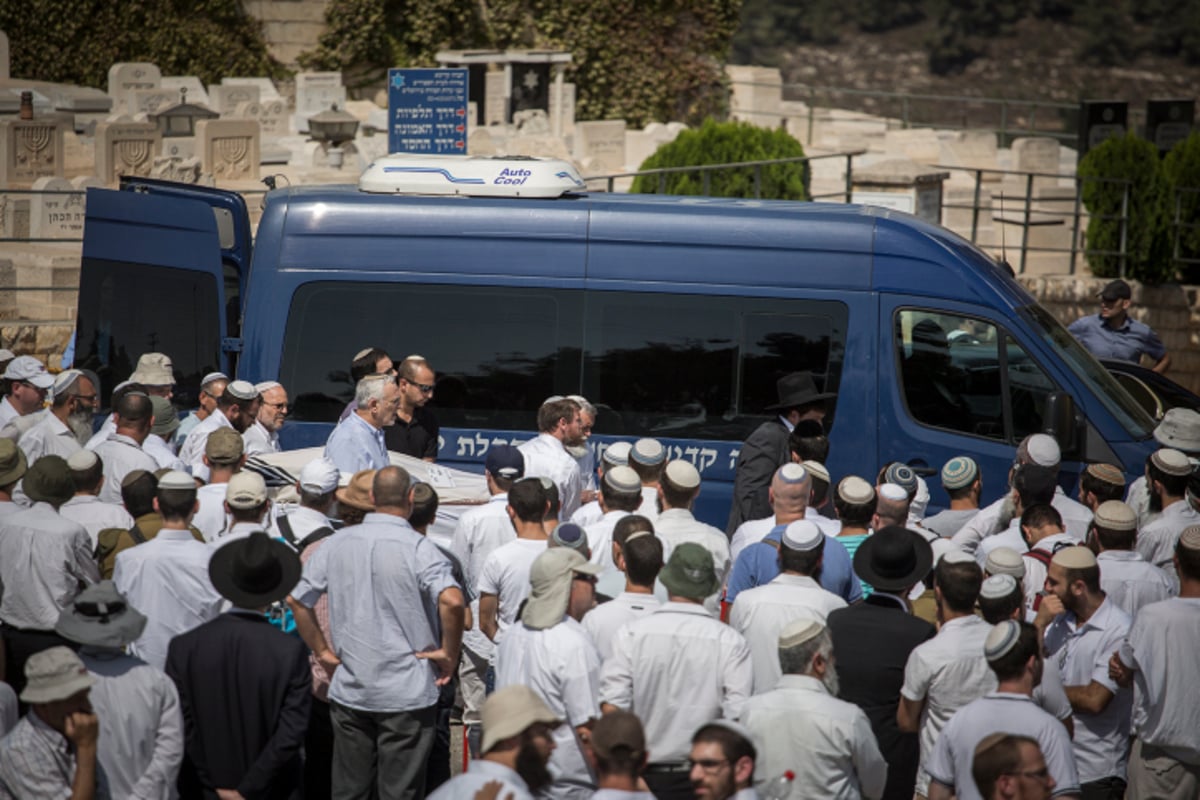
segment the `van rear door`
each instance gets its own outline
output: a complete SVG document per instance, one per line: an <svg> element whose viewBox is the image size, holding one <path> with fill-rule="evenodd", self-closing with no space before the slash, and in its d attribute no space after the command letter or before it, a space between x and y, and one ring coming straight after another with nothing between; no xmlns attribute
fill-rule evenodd
<svg viewBox="0 0 1200 800"><path fill-rule="evenodd" d="M250 225L244 200L236 193L145 179L123 181L120 191L93 189L88 191L76 335L76 366L95 370L101 378L101 396L107 400L114 386L128 378L142 352L164 352L174 360L177 406L190 407L197 405L200 379L216 369L234 375L240 317L238 302L250 258Z"/></svg>

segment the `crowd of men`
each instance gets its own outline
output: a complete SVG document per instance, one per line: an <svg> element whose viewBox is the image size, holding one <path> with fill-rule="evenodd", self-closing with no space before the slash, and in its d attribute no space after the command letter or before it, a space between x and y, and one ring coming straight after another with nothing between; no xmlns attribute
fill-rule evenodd
<svg viewBox="0 0 1200 800"><path fill-rule="evenodd" d="M952 458L939 473L949 507L927 518L930 486L901 462L885 463L874 476L830 475L823 420L829 400L803 372L780 379L775 414L742 447L727 531L706 524L692 514L703 482L697 468L650 437L589 448L596 411L583 397L549 397L536 412L537 436L523 445L489 447L483 469L489 499L453 509L393 460L394 452L432 461L438 452L433 368L419 355L395 363L383 350L368 347L352 360L355 394L319 456L304 464L277 503L257 462L279 449L289 396L278 382L252 384L216 373L203 377L199 405L182 422L171 402L175 380L169 356L149 352L111 396L112 416L92 434L100 380L84 369L51 375L30 356L7 362L0 411L0 798L387 798L453 800L634 800L835 798L1200 798L1200 533L1200 414L1174 409L1163 418L1143 477L1128 487L1120 467L1090 463L1073 499L1059 487L1060 451L1053 437L1033 434L1017 446L1005 496L981 509L982 474L969 454ZM453 778L449 720L460 713L471 764Z"/></svg>

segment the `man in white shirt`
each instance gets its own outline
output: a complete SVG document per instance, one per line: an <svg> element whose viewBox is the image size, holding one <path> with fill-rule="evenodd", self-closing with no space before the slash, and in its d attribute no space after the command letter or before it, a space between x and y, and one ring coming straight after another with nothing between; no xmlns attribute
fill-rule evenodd
<svg viewBox="0 0 1200 800"><path fill-rule="evenodd" d="M487 559L497 548L516 538L516 533L507 513L509 490L524 474L524 458L515 446L497 445L489 448L485 461L485 478L490 496L487 503L464 512L458 521L451 543L451 551L462 565L468 594L472 598L470 608L474 624L463 634L463 655L459 669L460 687L463 697L463 723L467 730L472 753L478 753L480 716L485 696L484 678L494 651L493 641L482 633L478 594L480 577Z"/></svg>
<svg viewBox="0 0 1200 800"><path fill-rule="evenodd" d="M650 614L621 628L613 642L613 655L603 664L600 696L604 709L624 709L642 719L649 740L655 743L644 779L659 800L687 797L691 792L687 761L692 734L697 727L718 718L737 720L753 687L753 671L749 646L739 633L719 621L703 607L704 599L715 594L720 585L710 553L698 544L686 542L676 546L659 577L669 593L669 601Z"/></svg>
<svg viewBox="0 0 1200 800"><path fill-rule="evenodd" d="M618 630L628 623L646 616L661 606L661 601L654 594L655 581L664 563L662 542L655 536L651 522L640 515L629 515L618 522L613 533L612 558L625 580L624 591L589 611L582 621L583 628L591 637L603 659L607 660L613 653L612 642Z"/></svg>
<svg viewBox="0 0 1200 800"><path fill-rule="evenodd" d="M1173 560L1180 580L1180 596L1143 607L1119 652L1112 655L1109 664L1110 674L1122 687L1136 684L1133 728L1136 738L1129 761L1127 797L1133 800L1156 798L1183 800L1200 796L1200 707L1195 698L1196 686L1200 684L1200 613L1200 526L1191 526L1181 534Z"/></svg>
<svg viewBox="0 0 1200 800"><path fill-rule="evenodd" d="M599 568L568 548L548 549L534 561L530 571L531 590L519 622L512 624L496 650L496 689L518 684L528 685L565 724L554 730L555 747L548 765L554 780L539 795L554 800L587 800L595 792L595 782L583 752L593 723L600 715L598 700L600 656L578 622L594 602L593 587Z"/></svg>
<svg viewBox="0 0 1200 800"><path fill-rule="evenodd" d="M23 509L13 501L13 494L22 478L27 470L28 463L23 453L12 440L0 439L0 520Z"/></svg>
<svg viewBox="0 0 1200 800"><path fill-rule="evenodd" d="M1177 407L1166 411L1153 433L1155 440L1163 447L1176 449L1193 459L1200 459L1200 412L1189 408ZM1152 511L1150 507L1150 492L1146 476L1142 475L1130 483L1124 499L1133 508L1138 516L1139 529L1143 529L1157 518L1162 511Z"/></svg>
<svg viewBox="0 0 1200 800"><path fill-rule="evenodd" d="M847 605L841 598L821 587L812 577L820 571L826 537L814 523L799 519L788 525L783 532L779 553L780 574L767 584L739 593L732 607L729 624L745 637L751 649L754 669L754 695L773 691L780 682L780 632L796 620L814 620L823 626L829 613Z"/></svg>
<svg viewBox="0 0 1200 800"><path fill-rule="evenodd" d="M598 480L602 480L604 474L607 470L617 466L628 466L629 456L632 446L629 442L618 441L603 447L599 461ZM568 520L584 528L600 519L604 513L600 506L599 497L595 497L591 501L583 504Z"/></svg>
<svg viewBox="0 0 1200 800"><path fill-rule="evenodd" d="M1035 705L1030 696L1042 678L1043 662L1037 628L1027 623L1009 620L990 627L984 650L989 669L994 675L997 688L959 709L946 724L937 740L928 766L931 777L928 800L983 800L973 778L972 769L977 747L987 736L999 732L1028 736L1038 742L1054 787L1053 796L1079 798L1080 789L1068 731L1058 720Z"/></svg>
<svg viewBox="0 0 1200 800"><path fill-rule="evenodd" d="M243 538L254 532L265 531L270 502L263 476L253 472L241 471L232 476L225 486L224 508L231 526L215 542L218 546L222 546L233 540Z"/></svg>
<svg viewBox="0 0 1200 800"><path fill-rule="evenodd" d="M1174 569L1172 561L1175 545L1182 530L1200 522L1200 516L1186 499L1187 486L1193 467L1187 456L1178 450L1163 448L1150 455L1146 467L1146 474L1150 511L1162 513L1157 519L1141 528L1137 541L1137 551L1149 562L1161 568L1174 579Z"/></svg>
<svg viewBox="0 0 1200 800"><path fill-rule="evenodd" d="M83 588L99 580L99 572L91 551L91 540L82 525L61 516L58 509L74 495L74 485L67 463L59 456L47 455L35 462L24 475L24 491L34 505L0 520L0 624L3 632L6 678L19 695L24 685L24 664L32 654L63 642L53 631L60 613Z"/></svg>
<svg viewBox="0 0 1200 800"><path fill-rule="evenodd" d="M971 556L954 550L945 554L934 569L934 586L939 632L933 639L916 647L908 658L897 716L900 731L919 733L921 764L916 789L917 795L927 795L929 790L928 764L942 728L958 709L994 688L994 678L984 658L984 644L991 627L974 613L982 581L982 571Z"/></svg>
<svg viewBox="0 0 1200 800"><path fill-rule="evenodd" d="M540 480L536 478L524 478L514 484L508 494L507 515L516 533L516 539L495 549L485 561L478 580L480 619L480 630L497 645L507 629L516 619L520 605L529 593L529 571L533 561L547 549L548 539L543 523L547 502Z"/></svg>
<svg viewBox="0 0 1200 800"><path fill-rule="evenodd" d="M211 432L205 441L203 463L210 480L197 490L199 509L192 521L193 526L200 530L206 541L212 543L224 535L228 531L230 524L224 504L227 484L234 475L240 472L245 463L244 440L234 429L224 427Z"/></svg>
<svg viewBox="0 0 1200 800"><path fill-rule="evenodd" d="M555 399L551 398L539 408L537 416L539 435L517 447L525 459L525 477L544 477L553 481L559 491L560 507L559 519L569 519L581 505L582 482L578 464L566 450L563 442L578 440L581 436L582 419L579 406L573 401L565 398Z"/></svg>
<svg viewBox="0 0 1200 800"><path fill-rule="evenodd" d="M51 406L40 422L20 436L18 443L31 463L47 453L67 458L78 451L91 435L92 420L96 408L97 390L90 379L79 370L68 370L59 374L54 382L51 394Z"/></svg>
<svg viewBox="0 0 1200 800"><path fill-rule="evenodd" d="M676 460L668 463L663 472L658 491L660 512L654 521L656 535L663 541L665 555L668 561L674 549L686 542L699 544L710 553L719 584L723 585L731 567L728 540L723 531L696 519L691 510L701 490L701 478L695 466L684 460ZM715 592L706 602L706 606L714 613L719 610L719 592Z"/></svg>
<svg viewBox="0 0 1200 800"><path fill-rule="evenodd" d="M617 710L604 715L593 726L590 742L590 759L597 777L598 790L592 800L656 800L649 792L640 790L642 772L647 762L648 754L642 724L636 716L624 711Z"/></svg>
<svg viewBox="0 0 1200 800"><path fill-rule="evenodd" d="M230 381L224 373L218 372L212 372L207 374L201 379L200 394L198 399L199 407L191 412L181 423L176 433L175 440L176 450L180 448L194 427L208 417L217 407L217 401Z"/></svg>
<svg viewBox="0 0 1200 800"><path fill-rule="evenodd" d="M655 438L641 438L634 443L628 454L628 466L637 473L642 483L642 501L635 513L654 521L659 512L658 501L658 489L666 463L667 449Z"/></svg>
<svg viewBox="0 0 1200 800"><path fill-rule="evenodd" d="M1162 569L1146 561L1135 549L1137 534L1137 518L1132 508L1121 501L1111 500L1096 507L1089 543L1097 553L1097 562L1100 568L1100 585L1109 600L1126 612L1131 618L1136 618L1139 610L1146 605L1167 599L1174 594L1173 581Z"/></svg>
<svg viewBox="0 0 1200 800"><path fill-rule="evenodd" d="M153 458L161 469L182 469L184 465L176 453L173 436L179 425L178 415L170 400L159 396L151 396L152 410L154 420L149 434L142 443L143 450Z"/></svg>
<svg viewBox="0 0 1200 800"><path fill-rule="evenodd" d="M300 504L288 507L283 513L276 514L268 532L274 537L283 538L301 554L311 545L334 532L336 524L327 516L333 505L340 475L335 465L327 459L319 458L311 461L303 467L295 486L300 498Z"/></svg>
<svg viewBox="0 0 1200 800"><path fill-rule="evenodd" d="M554 732L564 724L547 706L533 689L519 684L497 690L488 697L481 710L483 732L479 757L471 760L466 771L443 784L429 796L429 800L472 800L490 784L498 784L497 800L532 800L533 794L545 788L552 781L547 765L555 745Z"/></svg>
<svg viewBox="0 0 1200 800"><path fill-rule="evenodd" d="M193 537L187 526L197 509L195 482L187 473L172 470L158 481L153 507L162 517L163 525L156 536L140 545L123 550L117 555L113 576L114 585L133 607L146 609L148 622L145 631L130 645L129 652L161 670L165 666L168 644L172 638L220 615L224 602L211 583L208 570L211 548Z"/></svg>
<svg viewBox="0 0 1200 800"><path fill-rule="evenodd" d="M1073 745L1081 784L1088 796L1122 797L1126 787L1126 762L1129 744L1132 691L1119 686L1108 674L1109 658L1121 645L1130 629L1131 617L1105 597L1100 585L1100 570L1094 555L1087 547L1068 547L1055 554L1048 568L1045 586L1049 594L1043 601L1039 615L1058 613L1044 631L1047 656L1058 660L1066 691L1074 712L1075 726Z"/></svg>
<svg viewBox="0 0 1200 800"><path fill-rule="evenodd" d="M736 561L739 554L748 546L765 538L774 527L805 519L812 486L810 474L801 464L790 463L777 468L768 491L768 500L774 513L771 517L742 522L735 531L730 542L730 556L732 561ZM830 535L836 536L841 527L835 523Z"/></svg>
<svg viewBox="0 0 1200 800"><path fill-rule="evenodd" d="M1044 584L1047 567L1055 552L1064 548L1081 544L1064 531L1059 512L1048 504L1038 504L1023 511L1020 526L1030 550L1022 555L1025 567L1024 587L1026 608L1037 610L1037 601Z"/></svg>
<svg viewBox="0 0 1200 800"><path fill-rule="evenodd" d="M86 529L94 549L97 543L99 532L109 528L130 529L134 524L134 519L123 506L99 501L98 494L104 481L103 464L94 452L82 448L67 459L75 489L75 495L60 507L59 512L64 517L79 523Z"/></svg>
<svg viewBox="0 0 1200 800"><path fill-rule="evenodd" d="M211 433L219 428L231 428L239 434L243 433L257 417L260 398L253 385L246 381L236 380L229 383L218 399L216 409L193 429L179 449L179 456L195 478L204 481L208 481L208 473L203 461L206 441Z"/></svg>
<svg viewBox="0 0 1200 800"><path fill-rule="evenodd" d="M886 784L887 767L865 713L856 705L837 699L838 685L832 638L822 622L809 618L795 618L780 630L776 638L776 658L783 672L775 687L750 699L745 705L741 721L760 743L758 786L790 769L798 787L819 787L823 797L853 800L857 798L880 799Z"/></svg>
<svg viewBox="0 0 1200 800"><path fill-rule="evenodd" d="M1081 502L1094 512L1099 505L1111 500L1122 500L1125 492L1124 471L1115 465L1103 463L1091 463L1081 472L1079 492Z"/></svg>
<svg viewBox="0 0 1200 800"><path fill-rule="evenodd" d="M1051 505L1057 489L1056 470L1036 465L1022 465L1014 468L1011 479L1010 499L1013 516L1008 526L984 539L974 551L975 559L982 567L991 551L998 547L1007 547L1022 553L1028 552L1028 543L1022 525L1022 517L1026 511L1040 505Z"/></svg>
<svg viewBox="0 0 1200 800"><path fill-rule="evenodd" d="M1012 499L1006 495L982 509L952 537L953 544L969 553L974 553L980 542L993 534L1005 529L1013 518ZM1017 466L1031 464L1049 469L1054 472L1056 482L1061 460L1061 451L1056 441L1048 435L1039 433L1028 436L1018 446L1013 470L1009 474L1008 480L1011 486ZM1060 513L1064 520L1065 530L1079 541L1084 541L1091 518L1091 511L1085 506L1067 496L1060 488L1056 488L1051 503Z"/></svg>
<svg viewBox="0 0 1200 800"><path fill-rule="evenodd" d="M9 383L9 393L0 402L0 429L18 417L31 414L42 408L48 392L54 384L54 377L48 373L44 364L32 356L18 356L9 363L1 377Z"/></svg>
<svg viewBox="0 0 1200 800"><path fill-rule="evenodd" d="M581 477L582 497L581 506L594 499L598 488L595 454L588 443L592 433L597 413L596 407L581 395L569 395L567 399L574 401L580 408L581 417L580 438L564 442L565 448L578 465Z"/></svg>
<svg viewBox="0 0 1200 800"><path fill-rule="evenodd" d="M120 487L127 473L140 469L152 473L159 469L157 462L143 450L142 443L149 434L153 420L152 404L148 395L135 391L124 394L115 407L116 425L114 432L94 449L103 462L106 479L99 495L100 500L109 503L121 502Z"/></svg>
<svg viewBox="0 0 1200 800"><path fill-rule="evenodd" d="M176 685L160 670L123 651L143 633L147 617L128 604L111 581L103 581L82 591L61 615L55 629L62 637L80 646L79 655L94 681L88 698L99 720L98 760L105 773L112 797L145 800L169 800L176 796L176 781L184 753L184 726Z"/></svg>
<svg viewBox="0 0 1200 800"><path fill-rule="evenodd" d="M265 381L254 385L261 398L259 409L254 422L243 433L246 456L252 456L280 452L279 433L287 417L289 407L287 390L276 381Z"/></svg>
<svg viewBox="0 0 1200 800"><path fill-rule="evenodd" d="M613 530L619 521L633 512L641 502L641 483L636 473L627 466L617 466L606 471L600 483L600 502L603 516L597 521L585 527L585 531L592 561L606 571L615 571L612 555Z"/></svg>

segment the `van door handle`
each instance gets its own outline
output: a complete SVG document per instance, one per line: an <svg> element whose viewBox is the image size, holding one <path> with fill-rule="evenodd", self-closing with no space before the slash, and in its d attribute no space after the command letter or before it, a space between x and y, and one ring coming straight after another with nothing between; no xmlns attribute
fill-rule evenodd
<svg viewBox="0 0 1200 800"><path fill-rule="evenodd" d="M920 459L914 459L907 464L918 476L925 477L931 476L939 472L935 468L929 467L925 461Z"/></svg>

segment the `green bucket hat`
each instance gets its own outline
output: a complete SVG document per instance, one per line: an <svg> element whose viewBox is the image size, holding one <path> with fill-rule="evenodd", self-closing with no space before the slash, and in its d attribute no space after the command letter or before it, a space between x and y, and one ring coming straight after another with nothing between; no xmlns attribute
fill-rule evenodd
<svg viewBox="0 0 1200 800"><path fill-rule="evenodd" d="M689 542L681 544L674 549L666 565L661 571L659 578L670 594L694 600L702 600L716 593L720 587L720 581L715 571L712 554L701 545Z"/></svg>
<svg viewBox="0 0 1200 800"><path fill-rule="evenodd" d="M36 502L47 502L57 507L71 499L75 493L75 486L69 465L63 458L53 455L45 455L38 459L26 472L23 483L23 490L30 499Z"/></svg>
<svg viewBox="0 0 1200 800"><path fill-rule="evenodd" d="M14 441L7 439L0 439L0 486L7 486L20 480L26 473L28 464L24 452L19 449Z"/></svg>
<svg viewBox="0 0 1200 800"><path fill-rule="evenodd" d="M158 396L151 397L154 420L151 432L164 438L169 438L179 427L181 423L177 414L169 399Z"/></svg>

